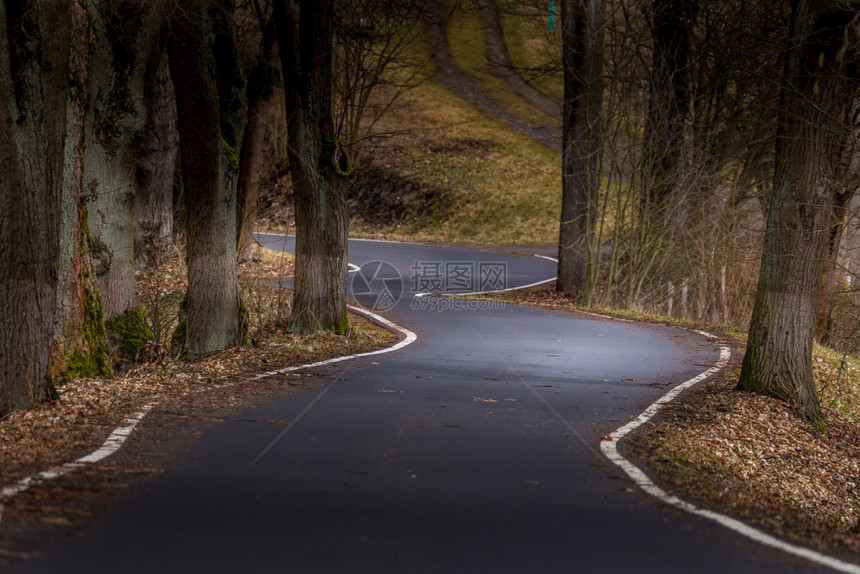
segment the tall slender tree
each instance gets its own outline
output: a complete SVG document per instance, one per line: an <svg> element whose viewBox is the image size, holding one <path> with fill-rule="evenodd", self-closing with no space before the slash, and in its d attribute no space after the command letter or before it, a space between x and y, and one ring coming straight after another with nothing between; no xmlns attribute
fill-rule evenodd
<svg viewBox="0 0 860 574"><path fill-rule="evenodd" d="M559 255L557 289L583 302L586 306L590 305L596 276L593 236L595 214L600 183L599 152L602 134L603 70L603 41L604 35L603 0L562 0L562 52L564 74L563 134L562 151L562 205L559 238Z"/></svg>
<svg viewBox="0 0 860 574"><path fill-rule="evenodd" d="M652 21L653 49L650 84L650 96L645 128L644 155L645 180L648 186L646 197L658 208L671 196L678 183L678 177L682 167L686 121L689 114L690 94L688 78L689 71L690 29L694 0L652 0Z"/></svg>
<svg viewBox="0 0 860 574"><path fill-rule="evenodd" d="M240 260L249 261L253 258L254 230L255 226L257 199L265 162L266 146L270 123L277 108L281 103L275 95L275 89L280 83L281 77L278 58L278 49L275 34L275 22L269 11L260 5L256 5L254 10L260 34L258 50L253 59L248 76L248 117L242 141L239 168L237 211L237 230L238 256Z"/></svg>
<svg viewBox="0 0 860 574"><path fill-rule="evenodd" d="M243 131L238 119L244 117L240 94L245 92L237 65L231 22L233 7L230 0L187 0L174 15L169 45L170 63L175 90L186 212L188 279L185 326L185 349L189 358L197 358L240 342L243 336L241 305L238 291L236 257L236 184L238 136Z"/></svg>
<svg viewBox="0 0 860 574"><path fill-rule="evenodd" d="M334 10L334 0L275 0L278 42L284 78L289 147L288 154L294 191L296 226L296 266L290 330L300 332L328 329L342 334L348 330L346 304L347 252L348 219L345 193L349 169L344 151L335 131L332 112L332 50Z"/></svg>
<svg viewBox="0 0 860 574"><path fill-rule="evenodd" d="M784 397L792 401L803 415L812 420L820 420L821 412L812 371L812 346L825 261L828 257L833 227L840 225L841 204L849 200L854 190L846 191L840 177L845 172L846 154L855 153L851 137L851 110L856 90L856 71L858 48L858 10L843 2L792 0L791 43L786 56L780 101L774 179L763 249L759 281L738 388Z"/></svg>

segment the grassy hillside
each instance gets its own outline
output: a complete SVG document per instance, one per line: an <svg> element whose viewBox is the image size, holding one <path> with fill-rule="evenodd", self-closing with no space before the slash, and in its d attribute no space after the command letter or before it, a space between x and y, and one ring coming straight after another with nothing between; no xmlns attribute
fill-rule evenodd
<svg viewBox="0 0 860 574"><path fill-rule="evenodd" d="M561 195L560 158L550 150L512 131L504 124L485 115L434 82L430 81L406 94L400 107L393 111L380 123L383 131L400 131L399 135L371 144L366 155L369 168L384 170L394 183L388 193L398 194L398 187L417 190L414 209L402 205L403 217L395 217L381 225L371 225L359 219L353 221L352 236L399 238L426 241L497 243L552 243L556 241ZM359 177L355 184L357 194L378 183Z"/></svg>
<svg viewBox="0 0 860 574"><path fill-rule="evenodd" d="M557 3L553 31L547 30L547 13L537 10L532 6L513 0L497 2L502 7L500 15L504 39L512 65L533 85L561 105L563 98L563 75L561 71L561 32L560 9Z"/></svg>
<svg viewBox="0 0 860 574"><path fill-rule="evenodd" d="M399 98L397 107L389 111L376 126L377 131L394 135L373 140L366 147L363 163L351 191L353 213L352 236L391 238L435 242L516 244L521 243L556 243L561 193L560 158L558 154L514 131L503 122L481 111L443 87L428 74L429 79ZM519 117L536 124L554 121L512 94L501 79L493 77L487 72L486 37L476 11L455 11L448 29L448 39L454 64L478 80L482 88Z"/></svg>

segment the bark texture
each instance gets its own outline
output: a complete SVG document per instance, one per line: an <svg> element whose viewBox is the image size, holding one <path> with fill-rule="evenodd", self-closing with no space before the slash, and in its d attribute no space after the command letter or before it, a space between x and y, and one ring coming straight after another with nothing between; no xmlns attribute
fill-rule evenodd
<svg viewBox="0 0 860 574"><path fill-rule="evenodd" d="M603 46L604 26L601 0L561 0L564 82L562 161L562 206L559 239L559 256L557 288L586 305L590 305L594 284L592 234L600 182L599 165L599 150L601 138L601 113L603 90Z"/></svg>
<svg viewBox="0 0 860 574"><path fill-rule="evenodd" d="M79 3L68 0L33 1L27 2L0 2L0 122L4 126L0 133L0 295L4 299L0 309L0 414L33 405L54 395L53 385L63 381L71 370L76 374L110 374L98 295L88 282L91 272L87 255L85 212L82 197L82 148L86 78L90 37L89 21Z"/></svg>
<svg viewBox="0 0 860 574"><path fill-rule="evenodd" d="M105 318L110 318L137 305L134 275L134 215L137 166L147 118L144 81L152 55L156 50L162 27L162 0L92 0L90 14L97 32L91 58L88 86L89 96L87 122L88 127L85 163L89 224Z"/></svg>
<svg viewBox="0 0 860 574"><path fill-rule="evenodd" d="M840 224L841 205L849 198L840 179L846 152L854 152L850 145L850 111L855 92L855 82L850 76L856 57L855 11L840 9L840 4L794 0L792 7L791 45L787 54L780 103L774 182L765 236L759 281L739 384L739 388L775 395L791 400L806 418L820 420L821 412L812 371L812 347L824 265L829 255L833 229Z"/></svg>
<svg viewBox="0 0 860 574"><path fill-rule="evenodd" d="M173 198L174 178L178 145L178 136L175 117L175 103L166 48L154 53L145 82L147 93L147 121L138 159L136 174L135 213L135 242L134 249L136 265L140 267L156 265L169 248L173 232Z"/></svg>
<svg viewBox="0 0 860 574"><path fill-rule="evenodd" d="M229 119L234 116L231 97L234 91L220 84L229 74L223 69L230 64L216 59L216 54L225 44L220 34L231 30L223 19L229 16L224 3L217 0L189 0L174 18L169 50L175 90L187 219L187 251L188 273L187 310L185 325L185 349L189 358L198 358L240 342L243 336L236 264L236 188L237 164L235 135L238 131Z"/></svg>
<svg viewBox="0 0 860 574"><path fill-rule="evenodd" d="M248 261L253 260L253 249L257 199L264 165L267 136L271 118L279 103L274 96L274 89L279 82L280 73L277 67L278 51L273 19L263 24L262 48L257 62L249 77L248 98L248 119L244 134L239 162L239 175L237 195L237 240L239 260Z"/></svg>
<svg viewBox="0 0 860 574"><path fill-rule="evenodd" d="M345 154L334 130L331 107L333 15L333 0L301 1L278 0L275 4L279 47L285 86L285 102L288 121L289 158L294 191L296 222L296 266L290 329L297 332L329 330L344 334L348 329L346 303L348 214L345 197L348 168Z"/></svg>

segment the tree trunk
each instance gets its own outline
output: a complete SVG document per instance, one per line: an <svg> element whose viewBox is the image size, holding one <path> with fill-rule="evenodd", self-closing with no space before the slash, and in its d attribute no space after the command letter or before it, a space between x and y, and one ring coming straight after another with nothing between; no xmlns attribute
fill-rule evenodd
<svg viewBox="0 0 860 574"><path fill-rule="evenodd" d="M134 274L134 199L138 159L146 125L146 109L144 82L151 56L161 31L162 16L158 1L94 0L90 13L97 31L94 49L92 53L88 86L89 98L87 121L88 127L84 174L88 199L88 218L105 317L109 318L135 307L137 303Z"/></svg>
<svg viewBox="0 0 860 574"><path fill-rule="evenodd" d="M690 44L688 27L691 16L690 0L653 0L652 31L654 38L650 83L651 92L645 128L643 158L647 191L646 196L655 210L664 207L677 187L683 159L684 135L690 100L687 77Z"/></svg>
<svg viewBox="0 0 860 574"><path fill-rule="evenodd" d="M155 53L145 82L147 93L147 116L146 129L138 159L135 200L135 260L138 267L157 265L168 250L173 235L173 189L178 140L175 116L175 104L167 54L165 49Z"/></svg>
<svg viewBox="0 0 860 574"><path fill-rule="evenodd" d="M78 3L67 0L47 0L28 4L0 2L0 121L4 127L0 132L0 295L4 299L0 309L0 414L27 407L55 395L54 385L73 375L110 375L98 293L86 281L91 272L86 250L82 170L82 150L86 76L91 38L87 15Z"/></svg>
<svg viewBox="0 0 860 574"><path fill-rule="evenodd" d="M236 172L238 168L235 147L230 141L236 134L222 132L222 119L229 110L219 96L219 77L226 63L215 58L221 23L216 20L221 7L218 0L190 0L183 4L184 11L175 15L169 49L171 67L175 90L187 219L187 245L188 281L185 349L189 358L198 358L240 342L243 337L237 279L236 254Z"/></svg>
<svg viewBox="0 0 860 574"><path fill-rule="evenodd" d="M559 255L557 289L590 307L596 272L596 257L593 242L594 222L600 183L599 163L603 88L603 40L604 32L602 0L562 0L562 21L564 88L562 158L562 206L559 239Z"/></svg>
<svg viewBox="0 0 860 574"><path fill-rule="evenodd" d="M290 331L307 332L323 329L345 334L348 328L346 305L347 251L348 218L345 197L347 167L345 163L346 156L334 130L331 106L333 1L279 0L275 3L278 39L285 85L285 101L288 120L289 158L294 191L296 222L296 265Z"/></svg>
<svg viewBox="0 0 860 574"><path fill-rule="evenodd" d="M266 149L267 134L272 116L278 103L273 96L279 72L276 66L278 57L274 21L264 24L262 50L249 82L249 103L248 120L245 130L239 162L239 171L237 213L237 233L238 255L240 261L249 261L253 259L254 230L256 218L256 208Z"/></svg>
<svg viewBox="0 0 860 574"><path fill-rule="evenodd" d="M839 266L838 261L842 245L842 237L846 221L846 203L838 198L834 207L835 215L834 220L835 224L829 231L828 254L822 281L821 294L819 299L815 333L814 338L823 345L831 345L833 341L832 324L832 315L834 303L838 293L843 291L840 279L844 272Z"/></svg>
<svg viewBox="0 0 860 574"><path fill-rule="evenodd" d="M843 188L840 177L851 133L850 110L854 95L854 82L845 75L847 56L853 56L855 46L846 44L847 40L855 41L854 11L833 9L824 12L814 9L820 5L804 0L794 0L792 7L791 44L787 53L780 102L774 182L764 242L759 281L738 388L779 396L791 400L806 419L821 421L821 412L812 371L812 346L823 273L833 227L838 225L839 203Z"/></svg>

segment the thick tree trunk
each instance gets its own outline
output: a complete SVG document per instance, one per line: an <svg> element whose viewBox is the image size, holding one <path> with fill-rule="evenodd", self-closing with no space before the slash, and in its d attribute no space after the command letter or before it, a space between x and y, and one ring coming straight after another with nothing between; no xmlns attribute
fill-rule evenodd
<svg viewBox="0 0 860 574"><path fill-rule="evenodd" d="M105 317L109 318L135 307L137 303L134 274L134 199L138 158L146 124L146 110L144 78L161 29L160 1L93 0L91 16L98 32L91 62L88 86L89 96L87 123L88 127L85 166L89 224Z"/></svg>
<svg viewBox="0 0 860 574"><path fill-rule="evenodd" d="M221 129L225 106L219 98L218 69L224 62L216 62L213 52L217 37L213 15L217 13L216 1L190 0L183 5L184 10L175 16L170 44L170 62L175 90L187 219L187 250L188 272L187 311L185 342L188 358L197 358L239 343L243 337L237 279L236 252L236 151Z"/></svg>
<svg viewBox="0 0 860 574"><path fill-rule="evenodd" d="M347 167L344 162L346 157L334 131L331 106L333 1L279 0L275 3L279 45L285 86L285 101L288 120L289 155L294 192L296 220L296 266L290 330L305 332L323 329L345 334L348 328L346 305L347 251L348 218L345 197Z"/></svg>
<svg viewBox="0 0 860 574"><path fill-rule="evenodd" d="M175 167L178 145L178 136L175 117L175 104L166 49L154 55L145 83L147 92L147 118L146 129L138 159L135 200L135 260L138 267L157 265L168 251L173 232L173 194Z"/></svg>
<svg viewBox="0 0 860 574"><path fill-rule="evenodd" d="M86 280L90 272L85 244L82 175L83 106L90 38L89 21L79 4L66 0L47 0L27 4L0 2L0 121L4 127L0 132L0 298L0 414L30 406L53 395L53 386L72 374L111 374L97 291L89 289Z"/></svg>
<svg viewBox="0 0 860 574"><path fill-rule="evenodd" d="M854 82L845 76L846 60L856 52L845 40L856 41L856 31L850 30L855 14L850 10L819 12L811 2L795 0L793 4L791 43L786 59L783 88L781 93L774 182L765 236L759 282L739 384L739 388L783 397L792 401L803 415L812 420L820 420L821 412L812 371L812 346L825 261L828 257L832 228L838 224L838 203L844 187L839 177L851 131L850 110L854 95Z"/></svg>
<svg viewBox="0 0 860 574"><path fill-rule="evenodd" d="M274 20L264 28L261 54L249 80L249 103L248 120L245 130L239 162L239 175L237 195L237 235L238 255L239 261L249 261L253 259L253 250L257 200L265 159L267 135L271 119L278 103L274 96L274 89L279 72L276 66L278 54Z"/></svg>
<svg viewBox="0 0 860 574"><path fill-rule="evenodd" d="M596 258L592 238L600 182L599 165L603 87L603 40L604 32L602 0L562 0L562 21L564 88L562 158L562 206L559 239L559 255L557 289L590 306L594 286Z"/></svg>

